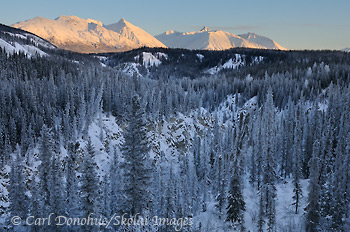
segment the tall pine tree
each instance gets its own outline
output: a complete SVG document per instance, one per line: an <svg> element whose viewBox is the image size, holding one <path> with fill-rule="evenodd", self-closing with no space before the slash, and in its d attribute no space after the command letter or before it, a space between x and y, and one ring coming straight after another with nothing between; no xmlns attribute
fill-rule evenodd
<svg viewBox="0 0 350 232"><path fill-rule="evenodd" d="M309 188L308 197L308 203L306 209L306 231L309 232L314 232L319 231L320 209L320 195L319 197L320 192L319 179L320 172L319 167L319 157L321 152L320 148L320 144L319 140L314 141L313 150L313 154L309 164L310 176Z"/></svg>
<svg viewBox="0 0 350 232"><path fill-rule="evenodd" d="M85 154L82 166L81 177L81 209L82 217L87 218L92 213L96 218L98 211L97 213L98 205L98 192L99 187L97 175L96 171L95 154L94 148L89 138L87 145ZM91 226L87 226L83 231L93 231L94 228Z"/></svg>
<svg viewBox="0 0 350 232"><path fill-rule="evenodd" d="M149 147L147 141L146 127L143 110L140 104L140 98L136 94L132 99L131 111L129 117L129 124L124 133L124 138L125 140L121 148L124 160L121 166L122 166L124 179L124 190L125 198L124 211L131 216L144 213L148 208L150 201L150 190L151 182L150 182L152 174L150 166L149 155Z"/></svg>

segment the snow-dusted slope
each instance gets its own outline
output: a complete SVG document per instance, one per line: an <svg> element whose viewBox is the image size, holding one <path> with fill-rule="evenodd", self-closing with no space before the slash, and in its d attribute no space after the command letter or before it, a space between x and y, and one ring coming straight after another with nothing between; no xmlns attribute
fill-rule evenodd
<svg viewBox="0 0 350 232"><path fill-rule="evenodd" d="M46 39L60 48L73 51L86 53L109 52L124 51L143 46L147 46L150 40L149 36L143 41L141 30L145 32L141 29L133 34L138 35L137 40L132 40L132 30L129 28L138 28L129 23L127 32L131 35L128 37L117 32L108 29L104 27L102 22L91 19L83 19L76 16L62 16L54 20L38 17L12 25L13 27L20 28L38 35L39 36Z"/></svg>
<svg viewBox="0 0 350 232"><path fill-rule="evenodd" d="M47 54L38 48L32 45L21 45L21 44L17 42L9 43L0 38L0 47L4 49L9 54L19 53L23 53L27 55L28 57L29 58L36 55L41 56L47 55Z"/></svg>
<svg viewBox="0 0 350 232"><path fill-rule="evenodd" d="M239 35L239 36L251 42L258 44L268 49L286 50L288 50L287 49L271 39L254 33L248 32L250 33Z"/></svg>
<svg viewBox="0 0 350 232"><path fill-rule="evenodd" d="M17 29L4 25L0 24L0 47L5 50L8 54L21 53L25 54L29 58L33 56L43 56L48 55L42 49L55 49L55 47L47 41L33 34Z"/></svg>
<svg viewBox="0 0 350 232"><path fill-rule="evenodd" d="M142 62L141 62L146 68L155 66L159 66L162 62L161 61L162 58L167 59L167 54L166 54L159 52L157 52L154 56L152 53L148 52L143 52L142 55ZM134 59L135 61L140 62L140 55L138 55L134 57Z"/></svg>
<svg viewBox="0 0 350 232"><path fill-rule="evenodd" d="M350 47L346 47L348 48L341 49L341 51L348 52L350 52Z"/></svg>
<svg viewBox="0 0 350 232"><path fill-rule="evenodd" d="M258 48L267 49L279 49L284 50L286 49L279 45L275 42L265 37L262 37L258 40L252 40L241 37L231 33L220 30L213 30L205 26L202 30L193 32L186 32L184 33L172 31L168 31L155 37L162 42L167 46L173 48L201 49L212 50L223 50L232 48L237 47ZM274 44L273 47L270 43Z"/></svg>
<svg viewBox="0 0 350 232"><path fill-rule="evenodd" d="M118 22L113 24L107 25L104 27L106 28L121 34L121 35L134 42L140 46L155 47L164 47L166 46L154 37L139 27L135 26L123 18Z"/></svg>

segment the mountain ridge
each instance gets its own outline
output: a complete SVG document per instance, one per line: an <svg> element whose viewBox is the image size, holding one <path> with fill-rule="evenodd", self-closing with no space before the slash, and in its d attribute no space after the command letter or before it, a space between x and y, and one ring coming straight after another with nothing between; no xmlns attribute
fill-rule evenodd
<svg viewBox="0 0 350 232"><path fill-rule="evenodd" d="M108 25L103 26L108 29L116 32L119 33L130 40L131 40L142 46L152 45L152 47L166 47L166 46L154 37L139 27L136 26L127 21L123 18L116 23Z"/></svg>
<svg viewBox="0 0 350 232"><path fill-rule="evenodd" d="M159 47L180 48L194 50L224 50L239 47L246 48L265 49L288 50L271 39L254 33L239 35L220 30L214 30L206 26L199 31L187 32L167 31L157 36L153 36L139 27L134 25L123 18L117 22L112 24L106 25L97 20L88 18L84 19L77 16L70 16L62 15L53 20L38 16L34 18L16 23L10 26L17 28L33 33L46 40L59 48L76 52L85 53L98 53L121 52L143 47Z"/></svg>
<svg viewBox="0 0 350 232"><path fill-rule="evenodd" d="M185 32L167 31L163 33L156 36L155 37L162 42L167 46L171 48L201 49L208 50L224 50L237 47L253 48L262 49L267 49L288 50L276 42L266 37L259 35L255 33L251 33L240 35L236 35L232 33L219 30L214 30L206 26L205 26L199 31Z"/></svg>
<svg viewBox="0 0 350 232"><path fill-rule="evenodd" d="M149 38L153 37L140 28L135 26L128 22L127 21L128 28L124 29L130 34L141 34L146 38L146 42L143 42L143 38L133 39L115 31L107 29L100 21L92 19L83 19L76 16L66 16L62 15L54 20L41 17L37 17L11 25L13 27L28 31L37 35L47 40L59 48L72 51L84 53L118 52L125 51L143 46L156 47L163 45L155 39L153 40ZM124 32L123 28L120 29Z"/></svg>

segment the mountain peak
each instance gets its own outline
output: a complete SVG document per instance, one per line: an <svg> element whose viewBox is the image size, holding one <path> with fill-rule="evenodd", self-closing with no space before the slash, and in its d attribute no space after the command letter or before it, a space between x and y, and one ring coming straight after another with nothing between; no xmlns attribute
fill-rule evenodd
<svg viewBox="0 0 350 232"><path fill-rule="evenodd" d="M121 18L118 22L113 24L103 26L109 30L116 32L120 34L126 38L134 42L140 46L159 47L165 47L165 45L139 27L138 27L127 21L123 18Z"/></svg>
<svg viewBox="0 0 350 232"><path fill-rule="evenodd" d="M18 23L13 26L33 33L49 41L53 44L60 48L85 53L112 52L129 50L143 46L154 47L166 47L162 43L144 31L140 28L135 26L123 19L113 25L108 26L104 26L102 22L92 19L83 19L76 16L67 16L63 15L54 20L42 18L37 18Z"/></svg>
<svg viewBox="0 0 350 232"><path fill-rule="evenodd" d="M58 17L54 20L59 21L75 21L82 20L84 19L77 17L79 16L70 16L62 15Z"/></svg>
<svg viewBox="0 0 350 232"><path fill-rule="evenodd" d="M122 18L116 23L119 24L122 26L125 26L129 24L131 24L126 20L124 19L126 18Z"/></svg>
<svg viewBox="0 0 350 232"><path fill-rule="evenodd" d="M203 32L207 32L214 31L212 29L206 26L205 26L199 31Z"/></svg>
<svg viewBox="0 0 350 232"><path fill-rule="evenodd" d="M155 37L167 46L171 48L203 49L208 50L222 50L229 49L235 47L243 47L261 49L271 49L286 50L286 49L274 41L266 37L251 32L242 35L238 35L220 30L213 30L205 25L200 31L189 32L179 33L173 33L169 31Z"/></svg>
<svg viewBox="0 0 350 232"><path fill-rule="evenodd" d="M250 42L258 44L268 49L286 50L288 50L273 40L269 38L255 33L249 32L247 34L243 34L239 35L241 37L245 39Z"/></svg>

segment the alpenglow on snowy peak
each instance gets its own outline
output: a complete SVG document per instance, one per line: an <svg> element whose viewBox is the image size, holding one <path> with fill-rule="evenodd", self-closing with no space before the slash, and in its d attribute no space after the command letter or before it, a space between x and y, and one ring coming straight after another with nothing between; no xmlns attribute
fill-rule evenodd
<svg viewBox="0 0 350 232"><path fill-rule="evenodd" d="M135 26L123 19L122 19L117 23L105 27L102 22L91 19L83 19L76 16L61 16L54 20L38 17L17 23L11 26L25 30L35 34L47 40L59 48L77 52L88 53L111 52L116 52L125 51L144 46L151 47L166 47L162 43L140 28Z"/></svg>
<svg viewBox="0 0 350 232"><path fill-rule="evenodd" d="M34 18L11 25L13 27L21 29L37 35L48 41L59 48L82 53L122 52L142 47L162 47L207 50L224 50L236 47L254 48L261 49L268 49L287 50L285 48L269 38L252 33L238 35L220 30L213 30L205 25L200 31L188 32L184 32L168 31L155 37L145 31L141 28L134 25L122 18L117 23L106 25L97 20L91 19L83 19L76 16L60 16L54 20L41 17Z"/></svg>
<svg viewBox="0 0 350 232"><path fill-rule="evenodd" d="M239 35L239 36L249 41L260 45L268 49L286 50L288 50L287 49L271 39L257 34L256 33L248 32L250 33Z"/></svg>
<svg viewBox="0 0 350 232"><path fill-rule="evenodd" d="M158 40L153 36L148 33L139 27L135 26L123 18L118 22L113 24L107 25L105 25L105 28L121 34L123 36L141 46L161 47L165 47L165 45Z"/></svg>
<svg viewBox="0 0 350 232"><path fill-rule="evenodd" d="M237 47L256 48L261 49L267 49L288 50L276 42L266 37L258 35L254 33L250 33L238 36L232 33L227 32L220 30L213 30L205 25L200 31L188 32L184 32L168 31L155 37L167 46L171 48L203 49L208 50L223 50L232 48Z"/></svg>

